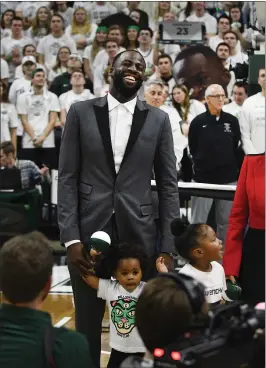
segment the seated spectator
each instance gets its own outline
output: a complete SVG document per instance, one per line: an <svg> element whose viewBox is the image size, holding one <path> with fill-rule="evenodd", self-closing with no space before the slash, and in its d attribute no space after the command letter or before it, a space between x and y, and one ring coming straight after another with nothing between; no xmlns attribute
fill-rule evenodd
<svg viewBox="0 0 266 368"><path fill-rule="evenodd" d="M24 59L24 56L33 56L37 61L37 57L36 46L32 44L27 44L29 45L25 45L22 50L22 55ZM23 63L22 63L16 67L15 72L15 80L18 79L23 78L24 76L23 67ZM46 74L46 69L43 64L37 63L36 62L36 67L39 68L43 69ZM22 60L23 62L23 59Z"/></svg>
<svg viewBox="0 0 266 368"><path fill-rule="evenodd" d="M20 170L21 184L21 189L30 189L41 183L43 176L47 173L48 169L47 167L42 167L40 170L37 166L33 161L27 160L20 160L16 159L15 152L15 148L11 141L4 141L0 145L1 168L7 168L9 169L16 168Z"/></svg>
<svg viewBox="0 0 266 368"><path fill-rule="evenodd" d="M73 71L80 70L82 70L82 58L77 54L71 54L69 57L67 64L67 71L56 77L53 81L50 87L50 91L55 94L59 97L62 94L72 89L72 86L70 82L71 76ZM85 88L91 90L89 91L93 92L93 85L90 79L86 78Z"/></svg>
<svg viewBox="0 0 266 368"><path fill-rule="evenodd" d="M7 90L7 86L0 79L0 99L1 121L1 125L0 142L9 141L11 141L16 151L17 143L17 137L16 132L19 125L19 121L16 109L14 105L8 102Z"/></svg>
<svg viewBox="0 0 266 368"><path fill-rule="evenodd" d="M82 334L63 328L53 328L51 317L47 312L41 311L41 304L46 299L51 287L52 279L53 257L50 243L43 235L37 232L25 235L17 236L6 242L0 252L0 283L3 294L3 303L0 310L0 366L12 368L18 367L23 368L49 367L66 368L92 368L88 343Z"/></svg>
<svg viewBox="0 0 266 368"><path fill-rule="evenodd" d="M51 84L57 76L61 75L66 72L67 72L67 65L69 58L71 54L71 50L66 46L64 46L59 49L57 56L55 65L53 66L48 75L48 81L49 87Z"/></svg>
<svg viewBox="0 0 266 368"><path fill-rule="evenodd" d="M71 76L70 82L72 86L72 90L62 94L59 98L60 106L60 117L61 125L65 124L67 114L69 109L72 104L81 101L89 100L95 98L95 96L89 91L91 90L84 89L85 81L85 77L83 72L81 71L74 71Z"/></svg>
<svg viewBox="0 0 266 368"><path fill-rule="evenodd" d="M91 23L88 14L84 8L80 7L75 10L73 16L72 23L66 29L65 33L73 39L76 43L77 50L79 55L83 56L84 50L86 46L90 45L93 41L95 37L97 26L96 24Z"/></svg>
<svg viewBox="0 0 266 368"><path fill-rule="evenodd" d="M49 71L54 66L58 52L61 46L65 46L69 47L72 53L77 53L76 45L75 41L69 36L64 33L65 26L64 24L64 20L60 14L56 14L52 16L50 25L51 33L48 35L42 38L38 45L37 50L39 57L39 62L45 66Z"/></svg>
<svg viewBox="0 0 266 368"><path fill-rule="evenodd" d="M228 43L230 47L230 55L228 59L228 63L230 64L232 68L236 68L235 67L237 63L242 64L246 63L247 65L248 63L248 55L244 53L240 50L238 46L239 40L238 35L233 31L227 31L229 32L225 32L223 36L224 42Z"/></svg>
<svg viewBox="0 0 266 368"><path fill-rule="evenodd" d="M50 33L50 29L51 19L52 15L50 9L44 6L42 6L37 10L35 18L33 20L32 25L26 32L27 36L31 38L34 42L35 46L37 47L41 39L46 36Z"/></svg>
<svg viewBox="0 0 266 368"><path fill-rule="evenodd" d="M93 82L93 73L94 67L93 69L94 60L97 54L105 48L105 42L107 38L108 28L106 27L98 27L96 31L96 34L94 39L91 45L87 46L84 51L83 58L84 66L84 70L86 74L87 77L90 78Z"/></svg>

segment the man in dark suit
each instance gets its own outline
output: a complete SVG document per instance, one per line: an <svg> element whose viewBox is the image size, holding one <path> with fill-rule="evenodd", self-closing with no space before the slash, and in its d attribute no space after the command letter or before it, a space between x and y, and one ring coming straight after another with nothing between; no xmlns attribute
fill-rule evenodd
<svg viewBox="0 0 266 368"><path fill-rule="evenodd" d="M141 244L145 247L151 264L145 278L151 277L156 257L160 252L168 265L172 259L170 255L174 250L174 243L170 227L172 220L179 216L179 203L176 165L171 128L168 115L160 110L140 101L136 96L143 82L146 66L143 57L136 51L125 51L115 56L110 73L112 80L109 94L105 97L73 104L68 112L60 151L58 197L58 219L61 241L66 245L70 272L74 295L76 315L76 329L87 336L90 343L93 362L96 367L100 367L101 323L105 307L104 301L97 298L97 293L82 280L82 276L90 266L90 261L84 254L83 245L95 231L102 230L108 232L113 242L122 241L133 241ZM161 242L160 249L155 248L157 236L151 197L151 180L153 167L155 174L159 199Z"/></svg>

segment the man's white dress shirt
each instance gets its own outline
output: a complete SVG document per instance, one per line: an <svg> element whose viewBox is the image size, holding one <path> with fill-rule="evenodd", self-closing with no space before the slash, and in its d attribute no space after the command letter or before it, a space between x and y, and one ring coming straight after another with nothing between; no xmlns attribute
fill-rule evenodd
<svg viewBox="0 0 266 368"><path fill-rule="evenodd" d="M137 100L137 97L123 104L118 101L109 93L108 93L107 97L109 116L110 131L112 147L114 159L116 174L119 171L124 155L128 141L131 129L133 117L134 112ZM80 242L80 240L71 240L73 241L66 242L65 245L67 247L75 243Z"/></svg>

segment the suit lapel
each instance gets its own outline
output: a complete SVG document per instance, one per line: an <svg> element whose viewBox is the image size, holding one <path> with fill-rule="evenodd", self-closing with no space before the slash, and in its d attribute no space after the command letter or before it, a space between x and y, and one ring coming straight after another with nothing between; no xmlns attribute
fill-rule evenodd
<svg viewBox="0 0 266 368"><path fill-rule="evenodd" d="M109 119L108 105L107 100L107 96L96 101L94 105L94 109L99 131L101 135L104 147L107 160L108 163L110 168L113 175L116 176L115 166L112 147L110 132Z"/></svg>
<svg viewBox="0 0 266 368"><path fill-rule="evenodd" d="M131 130L126 148L123 159L121 164L121 168L122 166L134 147L135 142L136 142L144 124L148 113L148 110L142 102L138 99L137 100L137 101L134 112L132 121L132 125Z"/></svg>

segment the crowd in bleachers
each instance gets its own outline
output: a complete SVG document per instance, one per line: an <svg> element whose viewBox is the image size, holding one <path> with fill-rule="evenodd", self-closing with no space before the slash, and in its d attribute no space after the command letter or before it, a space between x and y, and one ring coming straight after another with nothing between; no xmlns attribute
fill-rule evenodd
<svg viewBox="0 0 266 368"><path fill-rule="evenodd" d="M145 82L139 93L139 98L169 114L172 128L179 180L192 181L192 163L189 142L189 129L191 121L198 115L206 111L205 91L208 85L216 83L222 86L225 92L223 110L239 118L241 130L241 140L244 153L259 153L264 151L264 138L265 121L261 115L265 97L256 94L257 110L250 118L251 102L243 103L248 96L247 78L249 59L247 51L253 46L258 32L250 25L256 25L256 9L253 3L243 2L63 2L1 2L1 80L0 85L1 119L1 147L1 167L6 167L6 162L28 172L31 166L34 173L37 165L41 176L48 170L57 169L61 137L69 107L76 102L105 96L108 92L110 82L109 71L114 57L121 51L134 49L141 53L146 63ZM187 44L165 44L160 42L159 27L161 21L174 21L204 22L204 45L191 46ZM24 189L36 181L24 179L22 185ZM265 74L261 70L260 85L264 86ZM240 77L238 72L240 67L245 70L244 76ZM242 160L240 152L238 160L240 169ZM11 140L13 148L6 143Z"/></svg>

